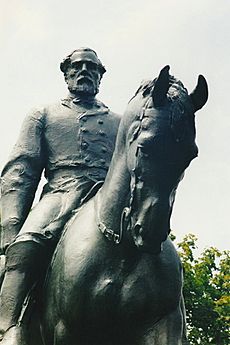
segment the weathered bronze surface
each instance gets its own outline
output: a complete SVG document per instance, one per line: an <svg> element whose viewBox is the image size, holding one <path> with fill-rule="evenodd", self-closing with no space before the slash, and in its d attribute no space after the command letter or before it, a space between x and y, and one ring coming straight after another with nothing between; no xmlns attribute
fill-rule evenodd
<svg viewBox="0 0 230 345"><path fill-rule="evenodd" d="M195 91L189 95L181 82L169 75L169 67L165 66L156 80L144 83L130 101L119 128L116 146L109 170L104 184L96 196L83 206L75 216L62 236L52 261L44 292L44 308L42 314L42 329L47 344L92 345L175 345L188 344L186 337L185 314L182 292L182 269L179 257L168 235L170 231L170 219L177 187L191 160L197 156L198 151L195 141L195 112L206 103L208 95L207 84L203 76L199 76Z"/></svg>
<svg viewBox="0 0 230 345"><path fill-rule="evenodd" d="M173 245L168 236L170 229L170 220L177 187L192 159L197 156L198 151L195 141L195 112L206 103L208 95L207 84L203 76L199 76L195 90L189 95L181 82L169 75L169 67L165 66L160 73L157 79L143 83L129 103L120 125L113 157L104 184L96 194L97 186L81 203L74 201L79 191L76 182L89 177L88 172L101 171L103 163L97 155L99 147L107 149L108 140L95 142L95 154L90 150L86 156L81 156L80 136L75 142L75 147L68 139L68 135L62 136L62 129L58 130L59 121L51 134L53 150L48 150L50 159L46 166L48 185L40 202L31 215L33 222L29 223L30 214L22 227L26 226L27 231L20 231L17 238L14 233L9 241L6 265L7 269L2 291L2 309L8 313L7 322L11 324L2 341L2 345L14 345L18 344L41 345L37 318L40 318L43 340L46 345L183 345L188 344L186 337L185 315L182 291L182 269L180 260ZM31 300L21 306L27 292L35 282L42 279L47 262L53 251L60 233L62 234L51 261L44 285L36 296L36 290L28 295L38 301L30 313ZM63 169L62 165L56 168L61 156L57 155L59 147L72 148L71 160L65 156L64 160L76 162L70 168L74 173L74 179L70 178L69 169ZM38 209L45 198L50 196L50 200L60 195L68 196L63 204L58 200L51 213L47 212L49 203L45 203L44 208ZM71 91L79 83L71 81L72 62L69 68L68 57L60 67L66 74L68 87ZM43 231L38 219L44 214L54 220L54 225ZM82 144L93 137L100 138L106 135L107 131L100 129L96 135L86 137L87 130L83 136ZM92 119L92 114L87 113L87 120L78 117L78 130L82 134L81 119L84 123L83 128L87 129L85 123ZM114 125L112 134L115 139L118 122L117 115L112 115L111 120ZM18 307L7 310L6 306L10 299L18 302ZM81 53L74 63L76 69L83 68ZM108 113L99 115L97 124L101 128ZM82 198L89 189L87 185L79 183ZM10 282L14 281L19 295L13 295ZM0 325L3 331L8 329L0 317ZM70 211L81 205L70 220ZM77 88L80 95L86 88L81 85ZM85 157L89 157L89 166L82 162ZM56 107L54 113L60 114L58 118L62 124L62 117ZM73 121L67 131L72 136ZM10 288L10 295L7 302L7 283ZM48 117L46 123L53 124L52 116ZM103 66L99 65L98 72L104 72ZM90 88L88 84L87 90L97 90L96 86ZM87 97L88 103L92 102L92 97ZM67 113L71 110L67 102ZM69 195L73 202L68 203ZM101 176L92 180L99 181ZM62 185L62 175L65 181ZM8 162L9 170L12 165ZM67 222L63 232L63 225ZM20 304L16 298L20 297ZM91 166L92 159L95 165ZM53 157L58 157L57 162Z"/></svg>

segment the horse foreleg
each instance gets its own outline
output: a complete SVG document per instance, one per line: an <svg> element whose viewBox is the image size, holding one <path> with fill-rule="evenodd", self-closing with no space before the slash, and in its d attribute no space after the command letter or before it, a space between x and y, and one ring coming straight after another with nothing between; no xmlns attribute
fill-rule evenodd
<svg viewBox="0 0 230 345"><path fill-rule="evenodd" d="M189 343L184 342L184 317L181 306L178 306L176 310L175 310L170 314L165 317L158 322L151 328L147 330L140 345L189 345Z"/></svg>

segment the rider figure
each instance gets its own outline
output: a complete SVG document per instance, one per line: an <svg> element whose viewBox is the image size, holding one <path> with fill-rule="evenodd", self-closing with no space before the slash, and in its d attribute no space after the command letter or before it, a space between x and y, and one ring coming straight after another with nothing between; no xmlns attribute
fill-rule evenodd
<svg viewBox="0 0 230 345"><path fill-rule="evenodd" d="M0 296L0 345L20 345L25 343L20 324L23 304L31 289L44 271L56 245L64 226L70 218L72 212L82 204L84 198L98 181L104 181L108 169L114 148L117 131L120 119L118 115L113 113L101 102L96 99L101 78L106 70L94 51L88 48L79 48L65 58L60 67L68 87L69 95L64 99L54 104L36 109L27 116L23 124L19 138L8 161L3 170L1 181L1 218L2 222L1 241L1 250L6 256L6 268ZM39 203L30 211L41 175L44 170L47 181Z"/></svg>

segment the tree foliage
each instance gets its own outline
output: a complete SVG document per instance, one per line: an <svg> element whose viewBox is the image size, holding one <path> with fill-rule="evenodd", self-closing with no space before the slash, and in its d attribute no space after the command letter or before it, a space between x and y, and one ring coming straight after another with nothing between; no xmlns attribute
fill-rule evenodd
<svg viewBox="0 0 230 345"><path fill-rule="evenodd" d="M204 250L198 258L195 258L194 254L197 239L192 233L185 236L182 242L178 243L178 249L184 268L184 295L187 314L188 336L192 345L202 344L203 345L211 344L216 345L230 345L230 331L229 327L230 315L230 251L225 251L221 252L217 249L213 247Z"/></svg>

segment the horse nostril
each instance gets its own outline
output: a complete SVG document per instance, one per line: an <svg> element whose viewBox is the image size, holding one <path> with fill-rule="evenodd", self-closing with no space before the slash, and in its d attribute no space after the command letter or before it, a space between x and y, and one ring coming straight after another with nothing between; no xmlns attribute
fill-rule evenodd
<svg viewBox="0 0 230 345"><path fill-rule="evenodd" d="M142 247L144 243L142 236L142 234L141 234L143 230L141 224L136 223L133 229L133 238L135 243L137 247Z"/></svg>
<svg viewBox="0 0 230 345"><path fill-rule="evenodd" d="M134 235L137 236L140 234L142 226L141 228L141 224L136 223L134 227Z"/></svg>

